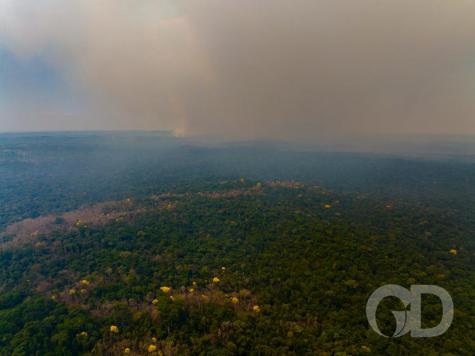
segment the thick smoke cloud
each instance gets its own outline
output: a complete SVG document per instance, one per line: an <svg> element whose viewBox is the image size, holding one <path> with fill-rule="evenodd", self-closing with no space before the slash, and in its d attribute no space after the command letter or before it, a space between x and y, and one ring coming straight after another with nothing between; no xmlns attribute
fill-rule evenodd
<svg viewBox="0 0 475 356"><path fill-rule="evenodd" d="M40 56L50 62L75 89L88 94L93 101L95 118L109 128L175 128L191 135L219 135L250 138L262 137L311 140L359 134L398 133L475 133L475 7L470 0L240 0L67 0L0 0L0 44L22 57Z"/></svg>

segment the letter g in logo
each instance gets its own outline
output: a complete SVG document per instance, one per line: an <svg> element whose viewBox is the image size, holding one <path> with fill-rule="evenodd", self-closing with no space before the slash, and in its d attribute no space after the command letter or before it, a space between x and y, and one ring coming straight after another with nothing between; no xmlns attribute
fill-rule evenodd
<svg viewBox="0 0 475 356"><path fill-rule="evenodd" d="M384 337L389 337L381 332L376 321L376 311L379 304L384 298L391 296L399 298L405 307L411 304L411 310L407 311L392 311L396 321L396 329L394 333L391 337L399 337L411 331L411 337L433 337L443 334L450 326L453 320L454 308L453 302L451 297L446 290L440 287L432 285L412 285L410 291L398 285L389 284L379 288L372 293L367 302L366 309L367 318L370 325L376 333ZM421 294L431 294L436 295L440 299L443 309L442 321L435 327L424 329L421 328Z"/></svg>

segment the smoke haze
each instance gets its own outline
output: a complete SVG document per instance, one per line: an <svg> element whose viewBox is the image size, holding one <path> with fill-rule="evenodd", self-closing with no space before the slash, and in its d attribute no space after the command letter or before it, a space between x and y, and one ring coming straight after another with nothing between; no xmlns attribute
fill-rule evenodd
<svg viewBox="0 0 475 356"><path fill-rule="evenodd" d="M19 89L7 101L22 104L14 108L0 109L0 130L57 129L173 129L188 135L216 135L235 138L271 138L295 140L310 140L389 133L408 134L475 134L475 7L470 0L265 0L261 1L241 0L67 0L0 0L0 47L15 54L19 62L38 58L58 73L68 91L82 103L71 105L60 96L43 100L40 87L33 90Z"/></svg>

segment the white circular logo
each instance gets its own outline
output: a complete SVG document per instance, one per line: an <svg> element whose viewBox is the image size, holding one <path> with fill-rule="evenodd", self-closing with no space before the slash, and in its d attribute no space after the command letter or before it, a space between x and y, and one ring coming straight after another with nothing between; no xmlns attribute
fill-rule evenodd
<svg viewBox="0 0 475 356"><path fill-rule="evenodd" d="M450 326L452 322L454 313L454 307L452 299L448 292L444 289L438 286L432 285L412 285L410 290L395 284L388 284L379 288L372 293L367 302L366 309L366 314L369 324L376 333L384 337L399 337L406 334L410 331L412 337L434 337L443 334ZM405 307L410 306L410 311L392 311L396 321L396 328L393 335L389 336L382 333L379 328L376 319L376 311L378 306L383 299L390 296L399 298ZM441 321L436 327L422 329L421 324L421 298L422 294L431 294L436 296L440 299L443 309Z"/></svg>

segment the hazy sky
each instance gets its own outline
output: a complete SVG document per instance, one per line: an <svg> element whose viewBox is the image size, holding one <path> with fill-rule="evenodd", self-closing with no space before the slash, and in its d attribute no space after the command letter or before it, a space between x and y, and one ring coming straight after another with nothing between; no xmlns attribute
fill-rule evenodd
<svg viewBox="0 0 475 356"><path fill-rule="evenodd" d="M135 0L0 0L0 131L70 129L176 129L190 135L220 135L243 138L259 137L312 140L358 134L398 133L475 134L475 3L468 0Z"/></svg>

